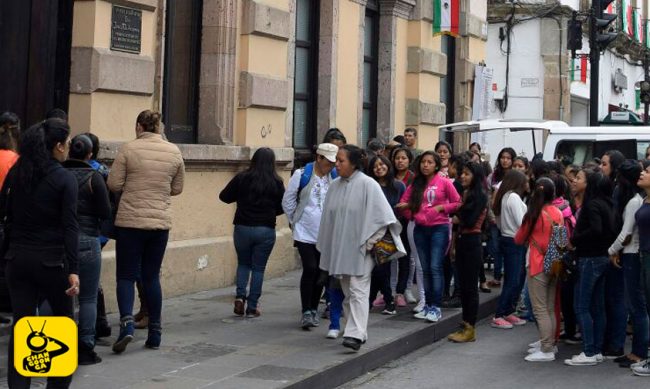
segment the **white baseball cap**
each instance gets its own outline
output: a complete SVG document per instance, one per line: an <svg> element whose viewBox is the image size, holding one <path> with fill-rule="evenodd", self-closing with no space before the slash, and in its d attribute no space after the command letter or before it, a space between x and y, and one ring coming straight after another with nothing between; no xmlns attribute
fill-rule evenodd
<svg viewBox="0 0 650 389"><path fill-rule="evenodd" d="M321 143L323 144L319 144L317 150L316 149L316 154L321 155L331 162L336 162L336 155L338 151L338 146L335 145L330 143Z"/></svg>

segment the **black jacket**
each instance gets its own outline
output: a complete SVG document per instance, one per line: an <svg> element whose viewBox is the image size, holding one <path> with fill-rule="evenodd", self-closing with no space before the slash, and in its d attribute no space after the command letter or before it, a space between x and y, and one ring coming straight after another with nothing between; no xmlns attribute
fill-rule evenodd
<svg viewBox="0 0 650 389"><path fill-rule="evenodd" d="M47 162L44 174L33 186L29 193L19 182L17 172L18 163L10 170L0 193L0 219L7 217L7 237L9 244L6 259L11 260L13 250L26 250L38 252L45 266L65 266L68 273L78 274L78 235L77 208L78 186L73 174L63 168L58 161L52 159Z"/></svg>
<svg viewBox="0 0 650 389"><path fill-rule="evenodd" d="M579 216L571 241L576 249L576 253L578 257L587 257L608 256L608 249L617 237L619 229L618 226L620 224L615 214L611 200L599 198L589 201L580 211Z"/></svg>
<svg viewBox="0 0 650 389"><path fill-rule="evenodd" d="M259 196L252 193L250 180L246 178L246 171L236 175L221 192L219 196L220 200L228 204L236 202L237 206L234 219L233 224L237 225L252 226L264 226L274 228L276 224L276 216L281 215L283 212L281 204L285 189L281 181L276 181L276 188L270 188L267 194Z"/></svg>
<svg viewBox="0 0 650 389"><path fill-rule="evenodd" d="M78 197L77 214L80 231L89 236L98 237L100 232L100 222L111 217L111 206L107 187L103 177L86 162L78 160L67 160L62 165L71 172L72 172L76 179L78 184Z"/></svg>

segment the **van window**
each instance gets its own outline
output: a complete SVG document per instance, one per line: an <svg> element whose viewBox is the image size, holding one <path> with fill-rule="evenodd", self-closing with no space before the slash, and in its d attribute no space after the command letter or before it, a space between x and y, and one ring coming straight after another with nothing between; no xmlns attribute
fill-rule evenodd
<svg viewBox="0 0 650 389"><path fill-rule="evenodd" d="M637 159L641 160L646 159L646 151L650 145L650 141L637 141Z"/></svg>
<svg viewBox="0 0 650 389"><path fill-rule="evenodd" d="M572 163L580 166L593 159L593 150L594 142L587 140L578 140L576 141L560 141L556 147L555 158L557 160L565 159L572 161Z"/></svg>

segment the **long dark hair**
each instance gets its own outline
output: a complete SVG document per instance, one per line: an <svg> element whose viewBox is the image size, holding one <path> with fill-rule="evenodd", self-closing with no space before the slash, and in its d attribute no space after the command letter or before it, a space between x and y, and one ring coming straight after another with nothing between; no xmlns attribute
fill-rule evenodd
<svg viewBox="0 0 650 389"><path fill-rule="evenodd" d="M496 216L500 216L502 201L506 193L512 191L516 193L521 197L525 189L525 186L528 179L526 175L519 171L511 169L505 175L499 188L495 196L494 202L492 206L492 210Z"/></svg>
<svg viewBox="0 0 650 389"><path fill-rule="evenodd" d="M446 141L442 140L441 140L437 142L434 147L434 151L438 152L438 149L442 146L446 147L447 148L450 155L453 153L452 147L450 143Z"/></svg>
<svg viewBox="0 0 650 389"><path fill-rule="evenodd" d="M441 167L441 159L439 155L433 151L429 150L424 152L415 160L416 174L412 184L412 190L409 201L409 208L413 214L419 212L423 196L429 180L421 171L421 161L426 156L432 156L435 162L436 166L434 175L440 171Z"/></svg>
<svg viewBox="0 0 650 389"><path fill-rule="evenodd" d="M636 185L640 177L642 169L639 163L633 160L629 159L623 162L618 168L617 183L618 187L616 203L617 207L616 211L619 215L623 215L624 209L627 204L637 193L642 195L644 191Z"/></svg>
<svg viewBox="0 0 650 389"><path fill-rule="evenodd" d="M585 170L586 178L586 186L583 203L583 210L592 201L598 199L604 200L606 202L611 206L612 204L613 184L611 180L600 171L591 171Z"/></svg>
<svg viewBox="0 0 650 389"><path fill-rule="evenodd" d="M471 213L473 209L479 208L481 210L487 207L488 199L484 183L485 179L484 170L480 163L468 161L461 166L459 170L468 169L472 174L472 179L468 188L465 189L463 196L463 203L458 212L462 221L464 218L465 212Z"/></svg>
<svg viewBox="0 0 650 389"><path fill-rule="evenodd" d="M409 161L409 166L413 161L413 154L409 148L405 146L399 146L395 148L394 148L392 152L391 153L391 161L394 167L395 165L395 159L398 153L400 152L404 152L406 156Z"/></svg>
<svg viewBox="0 0 650 389"><path fill-rule="evenodd" d="M251 160L249 168L243 172L245 179L251 183L251 191L250 195L255 196L262 196L279 193L282 181L275 169L275 163L276 159L273 150L267 147L263 147L256 150Z"/></svg>
<svg viewBox="0 0 650 389"><path fill-rule="evenodd" d="M374 170L375 163L379 160L387 166L387 173L383 179L386 184L386 188L389 192L393 194L397 194L397 189L394 184L395 178L394 169L391 163L387 158L382 155L377 155L370 160L368 167L369 176L378 182L380 181L380 178L375 175Z"/></svg>
<svg viewBox="0 0 650 389"><path fill-rule="evenodd" d="M347 144L347 140L343 133L337 128L330 128L326 133L324 136L322 144L323 143L332 143L333 140L337 140L342 142L343 144Z"/></svg>
<svg viewBox="0 0 650 389"><path fill-rule="evenodd" d="M47 163L52 157L52 151L57 144L65 142L69 136L70 132L70 128L67 123L59 119L48 119L30 127L21 137L19 154L21 155L15 166L18 181L25 191L29 193L37 182L44 176Z"/></svg>
<svg viewBox="0 0 650 389"><path fill-rule="evenodd" d="M503 154L509 154L513 163L517 155L514 149L510 147L506 147L501 150L498 155L493 174L492 184L498 183L503 180L505 175L509 169L507 170L502 167L500 160Z"/></svg>
<svg viewBox="0 0 650 389"><path fill-rule="evenodd" d="M19 148L20 126L20 119L15 113L9 112L5 112L0 115L0 150L11 150L15 151Z"/></svg>
<svg viewBox="0 0 650 389"><path fill-rule="evenodd" d="M611 167L611 173L608 178L613 181L617 180L617 175L619 167L625 162L625 157L620 151L616 150L607 150L603 155L609 157L609 163Z"/></svg>
<svg viewBox="0 0 650 389"><path fill-rule="evenodd" d="M542 177L537 180L534 185L536 185L532 189L532 195L525 215L522 224L528 223L528 229L526 232L525 240L528 240L532 233L545 205L552 203L555 197L555 186L553 180L548 177Z"/></svg>

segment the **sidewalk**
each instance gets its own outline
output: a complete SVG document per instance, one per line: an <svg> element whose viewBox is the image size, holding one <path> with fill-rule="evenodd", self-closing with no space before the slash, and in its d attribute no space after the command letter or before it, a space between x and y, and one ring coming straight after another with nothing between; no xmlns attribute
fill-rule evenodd
<svg viewBox="0 0 650 389"><path fill-rule="evenodd" d="M143 348L147 330L136 330L136 338L122 355L114 355L108 347L97 346L96 350L103 359L102 363L92 366L81 366L74 375L73 388L233 388L332 388L419 348L442 338L456 329L460 320L460 309L444 310L442 321L434 325L413 319L409 309L404 308L395 316L382 315L374 310L370 316L368 341L358 353L351 353L341 346L341 339L331 340L325 338L329 322L322 319L320 327L310 331L304 331L299 327L300 311L299 288L300 271L295 271L265 283L261 305L262 317L254 319L243 319L232 315L233 288L217 289L165 300L163 306L163 342L159 351ZM498 289L491 294L481 294L479 317L486 317L494 311ZM0 376L6 376L6 351L7 336L0 336ZM118 317L112 314L110 320L116 337ZM6 378L0 378L0 387L6 387Z"/></svg>

